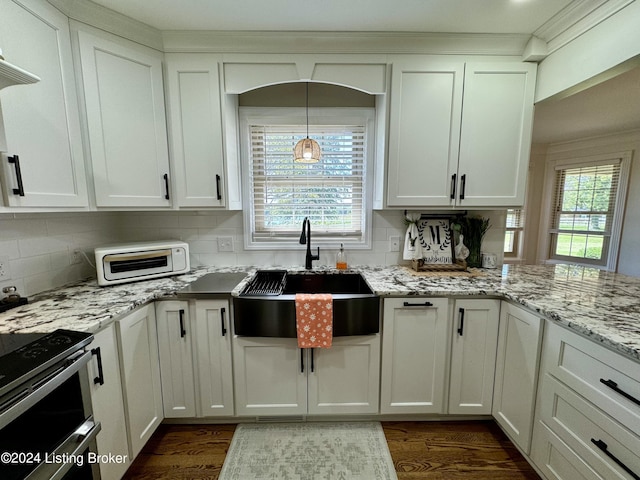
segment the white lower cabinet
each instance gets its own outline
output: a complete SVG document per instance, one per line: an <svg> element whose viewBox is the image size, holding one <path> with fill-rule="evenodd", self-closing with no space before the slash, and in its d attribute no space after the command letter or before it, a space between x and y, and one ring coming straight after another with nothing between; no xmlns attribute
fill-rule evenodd
<svg viewBox="0 0 640 480"><path fill-rule="evenodd" d="M502 302L494 387L492 413L495 420L509 436L527 455L530 449L538 374L539 358L544 320L536 315L508 302Z"/></svg>
<svg viewBox="0 0 640 480"><path fill-rule="evenodd" d="M199 300L194 302L182 301L164 301L156 302L160 366L162 382L162 393L165 418L185 418L233 415L233 389L229 324L229 302L225 300Z"/></svg>
<svg viewBox="0 0 640 480"><path fill-rule="evenodd" d="M540 380L531 453L532 460L549 479L575 478L628 480L640 478L640 386L640 370L637 363L547 320L544 335ZM550 451L556 446L565 450L566 463L581 475L572 476L558 474L550 458Z"/></svg>
<svg viewBox="0 0 640 480"><path fill-rule="evenodd" d="M130 458L135 458L163 420L163 410L158 353L158 344L156 328L155 308L152 303L137 310L116 322L117 327L120 358L120 366L130 449Z"/></svg>
<svg viewBox="0 0 640 480"><path fill-rule="evenodd" d="M97 437L97 450L99 454L106 454L119 455L128 460L124 462L101 462L99 466L102 480L112 480L121 478L131 463L125 418L122 388L118 357L118 350L114 325L113 324L94 335L94 339L90 346L94 357L88 366L91 383L91 396L94 418L102 425Z"/></svg>
<svg viewBox="0 0 640 480"><path fill-rule="evenodd" d="M380 335L335 337L331 349L298 349L297 339L275 338L234 337L234 375L237 415L244 416L298 415L313 414L355 414L378 413L378 403L380 353Z"/></svg>
<svg viewBox="0 0 640 480"><path fill-rule="evenodd" d="M491 299L464 299L455 301L451 357L451 367L449 387L449 403L448 414L471 414L486 415L491 414L499 323L500 301Z"/></svg>
<svg viewBox="0 0 640 480"><path fill-rule="evenodd" d="M229 304L228 300L199 300L194 303L195 315L192 319L193 342L197 396L199 400L198 415L203 417L214 416L229 416L234 414L233 393L233 381L230 315Z"/></svg>
<svg viewBox="0 0 640 480"><path fill-rule="evenodd" d="M381 401L380 410L382 414L405 413L441 414L445 411L446 376L449 336L449 300L445 298L436 298L412 297L384 299L383 334L381 380Z"/></svg>
<svg viewBox="0 0 640 480"><path fill-rule="evenodd" d="M156 312L159 354L164 415L166 418L196 417L194 372L192 350L192 326L189 316L189 307L188 302L180 301L163 301L155 303Z"/></svg>

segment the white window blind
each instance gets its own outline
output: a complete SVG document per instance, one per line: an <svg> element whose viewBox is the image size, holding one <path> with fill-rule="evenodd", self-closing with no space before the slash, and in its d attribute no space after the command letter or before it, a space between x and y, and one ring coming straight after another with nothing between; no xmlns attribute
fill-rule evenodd
<svg viewBox="0 0 640 480"><path fill-rule="evenodd" d="M365 146L366 129L364 125L309 125L309 136L319 143L322 153L320 161L314 164L301 164L293 162L293 148L298 141L306 136L307 125L265 125L251 124L250 129L250 156L253 209L253 240L257 242L286 237L299 237L302 220L308 216L312 222L314 237L333 237L361 239L364 224Z"/></svg>
<svg viewBox="0 0 640 480"><path fill-rule="evenodd" d="M505 257L518 257L520 254L520 235L524 227L524 210L520 209L508 209L507 212L504 251Z"/></svg>
<svg viewBox="0 0 640 480"><path fill-rule="evenodd" d="M554 200L555 206L551 218L551 248L550 257L558 259L577 259L581 262L606 265L611 234L614 227L614 220L621 165L619 160L572 167L556 167Z"/></svg>

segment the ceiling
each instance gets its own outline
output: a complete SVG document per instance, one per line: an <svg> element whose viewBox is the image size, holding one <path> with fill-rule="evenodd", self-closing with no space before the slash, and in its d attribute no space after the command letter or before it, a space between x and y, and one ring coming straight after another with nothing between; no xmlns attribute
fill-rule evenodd
<svg viewBox="0 0 640 480"><path fill-rule="evenodd" d="M94 2L162 30L289 31L447 32L531 34L565 7L579 0L497 0L267 0L93 0Z"/></svg>

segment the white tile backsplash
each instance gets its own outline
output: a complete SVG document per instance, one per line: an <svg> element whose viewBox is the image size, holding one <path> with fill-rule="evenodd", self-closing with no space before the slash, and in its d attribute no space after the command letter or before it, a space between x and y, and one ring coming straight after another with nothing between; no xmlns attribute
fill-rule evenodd
<svg viewBox="0 0 640 480"><path fill-rule="evenodd" d="M304 245L296 245L286 250L244 250L243 212L207 211L172 212L104 212L20 214L0 214L0 256L9 256L12 278L7 281L0 281L0 287L16 285L22 295L30 295L95 275L95 268L84 261L80 264L71 264L71 254L75 248L81 248L93 262L93 248L105 244L123 242L176 239L190 244L192 266L210 265L221 266L245 265L266 267L281 266L303 266L306 250ZM348 263L352 265L393 265L405 263L402 259L402 251L389 253L389 236L399 236L403 246L406 229L403 210L373 211L372 248L367 250L347 249ZM483 243L483 251L498 253L501 262L504 233L504 211L482 211L471 213L490 217L492 225ZM313 265L334 265L337 245L335 249L321 248L320 259ZM218 252L218 240L220 236L233 236L234 252Z"/></svg>

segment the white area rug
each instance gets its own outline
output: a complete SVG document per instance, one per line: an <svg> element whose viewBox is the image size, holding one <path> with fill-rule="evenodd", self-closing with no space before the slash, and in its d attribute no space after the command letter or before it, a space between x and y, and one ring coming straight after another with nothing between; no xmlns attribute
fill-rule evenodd
<svg viewBox="0 0 640 480"><path fill-rule="evenodd" d="M317 422L311 423L239 424L235 432L220 475L219 480L251 480L255 479L286 480L398 480L381 424L377 422L351 422L345 423Z"/></svg>

